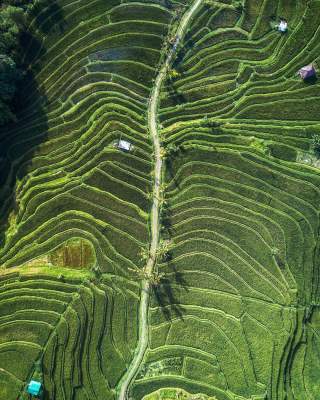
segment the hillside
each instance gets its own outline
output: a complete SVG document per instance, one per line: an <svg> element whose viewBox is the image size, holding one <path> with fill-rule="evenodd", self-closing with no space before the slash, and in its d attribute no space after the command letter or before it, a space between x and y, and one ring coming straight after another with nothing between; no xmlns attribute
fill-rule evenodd
<svg viewBox="0 0 320 400"><path fill-rule="evenodd" d="M43 382L44 399L67 400L250 400L316 400L320 383L319 243L320 165L320 79L301 79L297 71L311 63L320 75L320 0L196 0L192 1L152 0L40 0L29 8L26 31L21 37L21 58L26 74L18 92L16 120L0 128L0 400L27 399L26 384L32 379ZM280 33L276 25L287 20L289 30Z"/></svg>

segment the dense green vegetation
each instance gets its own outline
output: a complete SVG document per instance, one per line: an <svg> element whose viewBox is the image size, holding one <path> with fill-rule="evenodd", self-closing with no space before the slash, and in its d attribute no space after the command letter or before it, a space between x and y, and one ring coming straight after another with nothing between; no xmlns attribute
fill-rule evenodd
<svg viewBox="0 0 320 400"><path fill-rule="evenodd" d="M2 166L0 194L1 219L3 236L0 257L2 267L9 268L24 264L19 277L5 276L0 286L4 296L0 323L9 328L8 335L3 335L0 362L1 387L7 399L16 399L32 375L35 361L41 361L47 398L100 399L114 399L116 386L131 361L137 342L137 314L139 295L139 282L134 271L141 266L140 251L149 242L148 217L152 187L152 150L146 127L147 102L160 53L163 38L167 33L173 12L166 7L142 3L122 4L118 1L63 1L56 2L38 2L27 15L28 34L23 36L23 53L21 57L29 71L15 125L4 126L0 131ZM91 275L87 276L83 271L66 273L64 268L57 266L58 273L52 273L52 267L44 266L42 274L38 261L74 237L88 241L94 246L97 262ZM119 138L129 140L135 147L131 153L121 152L112 145ZM8 368L9 345L17 350ZM16 329L14 324L22 319L21 329ZM21 330L30 331L30 335L21 336ZM52 314L53 320L41 320Z"/></svg>
<svg viewBox="0 0 320 400"><path fill-rule="evenodd" d="M160 114L164 147L174 149L167 158L166 179L166 207L163 213L163 236L172 242L169 260L159 268L165 277L156 289L150 313L151 333L150 351L133 387L133 399L164 387L179 387L191 393L202 393L222 399L247 399L254 395L258 399L316 399L319 382L313 371L320 366L319 352L314 350L319 344L319 269L318 265L319 195L319 170L295 162L316 150L319 128L318 81L313 85L302 82L295 74L301 66L318 60L320 2L247 1L242 12L230 6L231 2L205 2L191 26L186 43L181 49L163 92ZM289 33L282 35L271 26L280 16L289 19Z"/></svg>
<svg viewBox="0 0 320 400"><path fill-rule="evenodd" d="M318 398L320 357L319 268L319 219L320 181L318 156L319 118L319 80L309 85L298 78L297 69L312 62L318 64L320 40L320 0L269 0L217 1L205 0L195 16L162 89L158 123L165 152L164 201L161 213L161 241L169 246L158 265L160 282L154 285L149 307L150 343L129 395L135 400L200 399L235 400L312 400ZM34 2L6 1L0 12L1 29L0 114L0 266L6 271L0 275L0 399L22 399L26 383L40 367L45 390L45 399L116 400L121 378L130 366L138 343L140 283L144 254L150 242L149 216L152 198L154 157L147 125L147 111L154 80L167 53L170 37L189 1L41 0ZM63 248L75 238L92 245L96 258L92 270L69 268ZM134 144L131 152L120 152L113 144L121 138ZM288 20L289 31L282 35L273 28L281 16ZM11 106L22 71L26 71L15 103L18 107ZM47 260L56 265L41 265Z"/></svg>
<svg viewBox="0 0 320 400"><path fill-rule="evenodd" d="M130 359L137 333L137 325L126 320L126 315L136 313L138 298L138 286L121 281L121 291L116 288L120 282L102 279L98 282L93 279L68 278L64 281L53 275L38 275L6 276L1 280L0 306L1 310L0 341L0 374L1 378L0 398L17 399L21 392L23 399L24 383L33 376L36 362L40 362L44 375L44 385L47 398L85 398L87 392L91 398L113 398L112 390ZM114 306L117 310L116 314L112 311Z"/></svg>
<svg viewBox="0 0 320 400"><path fill-rule="evenodd" d="M27 13L31 10L33 5L31 0L5 0L1 2L0 17L0 126L15 119L14 100L17 88L17 84L21 81L23 74L23 68L20 56L21 54L21 46L20 39L27 29L26 25Z"/></svg>

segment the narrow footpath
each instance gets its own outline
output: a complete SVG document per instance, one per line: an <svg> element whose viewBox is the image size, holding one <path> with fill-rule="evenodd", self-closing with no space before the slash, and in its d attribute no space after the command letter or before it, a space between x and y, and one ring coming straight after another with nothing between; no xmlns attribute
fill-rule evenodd
<svg viewBox="0 0 320 400"><path fill-rule="evenodd" d="M175 34L175 42L168 52L168 54L156 78L154 86L150 97L148 111L148 127L153 143L155 161L153 203L151 213L151 243L149 257L145 268L146 276L151 276L155 266L157 249L159 244L159 234L160 228L159 224L160 206L160 195L162 179L162 168L163 164L160 153L161 148L158 130L158 110L161 88L175 55L177 48L182 41L187 28L193 16L201 4L202 0L195 0L182 17ZM138 372L148 346L149 335L148 318L148 310L151 285L148 279L143 279L141 289L141 295L139 311L139 338L137 348L132 362L120 383L119 396L119 400L126 400L130 386Z"/></svg>

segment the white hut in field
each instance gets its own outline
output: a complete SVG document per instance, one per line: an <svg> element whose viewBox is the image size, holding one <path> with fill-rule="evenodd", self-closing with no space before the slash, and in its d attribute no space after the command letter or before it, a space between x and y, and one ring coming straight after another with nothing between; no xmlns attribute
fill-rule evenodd
<svg viewBox="0 0 320 400"><path fill-rule="evenodd" d="M279 32L284 33L288 31L288 24L286 20L282 19L281 19L279 24L275 26L277 27L275 28L277 28Z"/></svg>
<svg viewBox="0 0 320 400"><path fill-rule="evenodd" d="M125 140L120 139L116 144L116 147L121 150L126 151L128 152L132 150L133 146L131 143Z"/></svg>

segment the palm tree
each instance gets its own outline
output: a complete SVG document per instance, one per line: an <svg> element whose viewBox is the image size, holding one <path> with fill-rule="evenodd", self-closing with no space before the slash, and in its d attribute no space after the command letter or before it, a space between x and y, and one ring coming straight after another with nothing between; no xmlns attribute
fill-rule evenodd
<svg viewBox="0 0 320 400"><path fill-rule="evenodd" d="M169 240L160 240L156 253L156 257L161 260L163 260L167 258L169 254L172 244L173 243Z"/></svg>
<svg viewBox="0 0 320 400"><path fill-rule="evenodd" d="M148 259L150 255L149 247L145 246L143 247L141 247L140 252L139 254L140 258L141 261L145 261L148 260Z"/></svg>
<svg viewBox="0 0 320 400"><path fill-rule="evenodd" d="M176 145L172 143L170 143L166 148L166 152L171 156L177 154L179 152L180 148Z"/></svg>

